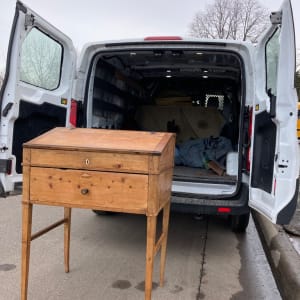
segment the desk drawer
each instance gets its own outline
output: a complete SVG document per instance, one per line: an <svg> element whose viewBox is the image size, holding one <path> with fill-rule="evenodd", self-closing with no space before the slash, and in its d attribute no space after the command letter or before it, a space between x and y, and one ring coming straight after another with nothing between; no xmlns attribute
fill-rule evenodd
<svg viewBox="0 0 300 300"><path fill-rule="evenodd" d="M109 170L118 172L141 173L148 174L149 159L148 155L142 154L111 153L107 152L98 152L78 151L58 150L36 149L31 149L31 165L35 166L48 167L79 169L96 170Z"/></svg>
<svg viewBox="0 0 300 300"><path fill-rule="evenodd" d="M30 200L35 203L58 205L71 205L76 207L97 208L104 210L112 210L134 212L145 212L147 207L148 191L148 175L106 172L87 171L32 167L30 174Z"/></svg>

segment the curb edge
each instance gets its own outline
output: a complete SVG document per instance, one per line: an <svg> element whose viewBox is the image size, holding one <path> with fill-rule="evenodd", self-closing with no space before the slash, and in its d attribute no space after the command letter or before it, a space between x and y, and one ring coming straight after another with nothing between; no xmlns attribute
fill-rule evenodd
<svg viewBox="0 0 300 300"><path fill-rule="evenodd" d="M277 285L283 299L300 299L300 257L292 245L287 235L280 226L272 224L270 221L260 214L252 210L252 215L258 232L266 255L275 279Z"/></svg>

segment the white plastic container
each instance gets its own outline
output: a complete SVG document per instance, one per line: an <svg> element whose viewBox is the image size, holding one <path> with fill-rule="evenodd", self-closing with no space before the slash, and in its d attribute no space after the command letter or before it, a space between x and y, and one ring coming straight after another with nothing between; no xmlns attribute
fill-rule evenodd
<svg viewBox="0 0 300 300"><path fill-rule="evenodd" d="M226 173L229 175L234 176L238 175L238 152L229 152L226 157Z"/></svg>

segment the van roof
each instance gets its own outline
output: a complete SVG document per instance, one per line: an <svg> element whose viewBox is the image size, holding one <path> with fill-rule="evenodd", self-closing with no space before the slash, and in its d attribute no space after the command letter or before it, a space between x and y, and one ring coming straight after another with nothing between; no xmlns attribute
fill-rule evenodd
<svg viewBox="0 0 300 300"><path fill-rule="evenodd" d="M84 46L82 50L84 51L90 48L107 47L112 46L139 45L144 44L142 45L157 44L162 44L166 43L175 45L178 44L189 44L210 45L218 46L235 45L253 46L254 44L249 41L234 40L226 39L214 39L202 38L182 37L176 36L177 40L174 36L152 36L154 37L137 38L127 39L113 40L99 41L87 43Z"/></svg>
<svg viewBox="0 0 300 300"><path fill-rule="evenodd" d="M200 48L204 50L210 50L214 49L225 50L230 50L234 51L239 52L243 49L244 50L252 52L254 44L248 41L233 40L225 39L206 39L200 38L182 37L182 40L176 39L161 39L159 36L157 40L153 39L144 40L146 38L123 39L119 40L114 40L98 41L85 44L80 52L77 63L80 70L83 66L84 70L89 61L88 57L92 56L96 53L100 51L107 50L113 50L119 48L124 49L137 48L144 49L148 46L155 45L160 47L165 46L179 47L183 46L191 49Z"/></svg>

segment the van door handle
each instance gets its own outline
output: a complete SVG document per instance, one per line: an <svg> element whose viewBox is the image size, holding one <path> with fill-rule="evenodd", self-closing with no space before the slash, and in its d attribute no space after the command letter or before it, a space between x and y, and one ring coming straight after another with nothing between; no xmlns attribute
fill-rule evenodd
<svg viewBox="0 0 300 300"><path fill-rule="evenodd" d="M287 168L288 166L289 165L285 165L279 164L278 167L281 168Z"/></svg>

